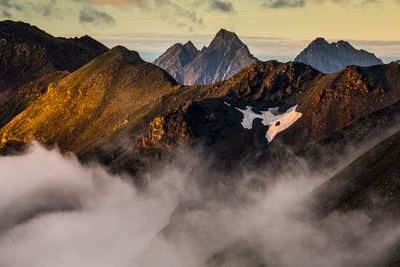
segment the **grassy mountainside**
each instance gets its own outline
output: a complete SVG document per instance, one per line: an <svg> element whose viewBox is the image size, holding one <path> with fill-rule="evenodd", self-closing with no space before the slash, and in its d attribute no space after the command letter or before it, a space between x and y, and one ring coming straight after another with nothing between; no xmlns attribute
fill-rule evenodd
<svg viewBox="0 0 400 267"><path fill-rule="evenodd" d="M346 214L350 212L359 211L364 211L370 219L370 223L372 227L381 223L385 223L389 226L398 224L400 217L400 165L399 161L400 155L400 132L397 132L362 155L321 186L315 191L313 196L314 210L318 216L327 216L335 212ZM371 262L370 266L398 266L400 262L400 240L397 240L385 254L375 262Z"/></svg>
<svg viewBox="0 0 400 267"><path fill-rule="evenodd" d="M18 142L24 142L34 137L44 143L49 144L57 143L61 149L72 151L78 154L93 147L105 137L110 136L122 127L126 126L137 111L142 107L171 91L177 84L168 74L151 64L142 61L137 53L129 51L122 47L116 47L58 82L49 86L48 92L41 97L33 104L1 130L2 141L11 140Z"/></svg>
<svg viewBox="0 0 400 267"><path fill-rule="evenodd" d="M88 36L80 38L67 39L65 38L56 38L50 35L34 26L22 22L6 21L0 22L0 127L4 126L8 122L22 111L31 103L46 91L49 84L58 80L67 74L60 74L64 71L71 72L82 66L109 49L103 45Z"/></svg>
<svg viewBox="0 0 400 267"><path fill-rule="evenodd" d="M318 200L318 209L325 214L335 211L347 211L363 209L381 213L384 216L393 216L399 218L400 196L400 165L399 161L400 153L400 133L396 133L373 148L361 156L319 188L316 193L316 197Z"/></svg>
<svg viewBox="0 0 400 267"><path fill-rule="evenodd" d="M27 83L16 89L12 91L7 91L1 94L0 105L0 125L5 125L9 122L20 113L30 106L34 101L42 95L47 92L48 87L51 83L55 83L69 74L68 72L64 71L54 71L39 78L33 81Z"/></svg>

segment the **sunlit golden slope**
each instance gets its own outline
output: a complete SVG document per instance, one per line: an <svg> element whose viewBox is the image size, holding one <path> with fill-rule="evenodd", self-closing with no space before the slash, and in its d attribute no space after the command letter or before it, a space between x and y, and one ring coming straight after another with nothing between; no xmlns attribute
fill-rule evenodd
<svg viewBox="0 0 400 267"><path fill-rule="evenodd" d="M65 149L79 153L96 145L99 141L115 132L129 122L134 113L147 104L167 93L172 91L177 84L167 73L152 64L142 61L138 54L121 47L116 47L60 81L49 86L48 92L1 130L2 143L8 140L25 142L32 138L36 138L44 143L50 144L57 143L61 149Z"/></svg>

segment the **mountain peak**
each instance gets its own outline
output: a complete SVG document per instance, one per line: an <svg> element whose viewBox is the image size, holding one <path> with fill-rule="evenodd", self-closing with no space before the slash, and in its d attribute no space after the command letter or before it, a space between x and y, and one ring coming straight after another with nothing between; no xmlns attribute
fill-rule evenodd
<svg viewBox="0 0 400 267"><path fill-rule="evenodd" d="M252 63L257 60L250 52L248 48L238 37L234 32L230 32L222 28L216 35L208 47L204 46L199 52L191 41L182 46L174 46L170 48L162 55L153 62L167 71L178 81L183 84L189 85L200 84L208 84L227 79Z"/></svg>
<svg viewBox="0 0 400 267"><path fill-rule="evenodd" d="M214 39L215 41L215 39L219 39L228 40L237 39L239 40L238 36L233 32L228 31L224 29L221 29L216 35Z"/></svg>
<svg viewBox="0 0 400 267"><path fill-rule="evenodd" d="M238 49L243 46L245 46L243 42L239 39L237 35L233 32L228 31L224 29L221 29L216 35L214 39L212 41L207 49L208 51L211 50L211 51L217 49L228 49L226 48L231 47L237 49Z"/></svg>
<svg viewBox="0 0 400 267"><path fill-rule="evenodd" d="M325 38L321 37L317 37L313 42L314 43L328 43Z"/></svg>
<svg viewBox="0 0 400 267"><path fill-rule="evenodd" d="M195 47L195 46L191 40L190 40L183 46L188 47Z"/></svg>
<svg viewBox="0 0 400 267"><path fill-rule="evenodd" d="M184 45L183 46L183 47L187 52L188 53L192 55L193 57L196 56L199 51L198 50L192 42L193 41L189 41Z"/></svg>
<svg viewBox="0 0 400 267"><path fill-rule="evenodd" d="M100 58L108 59L109 58L123 61L127 63L135 65L144 62L141 58L138 52L129 50L125 47L118 45L120 46L116 46L110 50L99 57Z"/></svg>
<svg viewBox="0 0 400 267"><path fill-rule="evenodd" d="M325 38L319 37L317 38L310 43L309 47L315 47L328 46L330 45L326 40Z"/></svg>
<svg viewBox="0 0 400 267"><path fill-rule="evenodd" d="M310 65L315 68L325 73L334 73L339 71L350 65L356 65L364 67L374 65L383 64L383 62L373 54L363 50L357 50L349 43L347 41L341 40L335 43L329 43L323 38L317 38L295 58L295 61Z"/></svg>
<svg viewBox="0 0 400 267"><path fill-rule="evenodd" d="M347 48L356 49L348 42L343 40L339 40L338 42L330 44L333 46L336 46L338 48ZM367 52L366 51L362 49L359 51L363 51Z"/></svg>

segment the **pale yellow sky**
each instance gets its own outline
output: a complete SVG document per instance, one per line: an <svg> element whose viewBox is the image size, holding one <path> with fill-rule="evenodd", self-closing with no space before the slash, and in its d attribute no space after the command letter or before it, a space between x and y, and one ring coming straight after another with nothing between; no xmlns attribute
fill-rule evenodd
<svg viewBox="0 0 400 267"><path fill-rule="evenodd" d="M224 28L236 32L242 40L246 42L254 54L261 59L273 58L274 54L279 59L291 58L301 51L307 43L317 37L324 37L331 41L342 39L350 41L355 47L365 49L385 58L400 58L400 0L198 0L148 0L144 2L137 0L57 0L13 0L19 7L7 5L0 0L0 19L8 17L15 20L22 20L38 26L56 36L76 36L88 34L99 39L109 46L121 44L140 52L150 59L176 42L184 42L192 38L197 46L207 45L218 30ZM298 7L273 8L280 3L288 3Z"/></svg>

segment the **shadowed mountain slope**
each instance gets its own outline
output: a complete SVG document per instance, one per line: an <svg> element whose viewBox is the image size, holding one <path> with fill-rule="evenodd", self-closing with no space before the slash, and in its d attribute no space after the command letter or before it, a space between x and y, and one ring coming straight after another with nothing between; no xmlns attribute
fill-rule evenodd
<svg viewBox="0 0 400 267"><path fill-rule="evenodd" d="M22 22L6 21L2 21L0 24L0 39L4 42L12 44L24 44L30 47L39 47L45 51L52 65L58 70L66 70L70 72L74 71L82 66L94 58L108 50L109 49L97 41L88 36L84 36L80 38L56 38L34 26Z"/></svg>
<svg viewBox="0 0 400 267"><path fill-rule="evenodd" d="M400 165L398 160L400 156L400 133L397 133L380 143L357 159L319 188L316 193L318 201L318 210L324 214L328 214L334 211L348 211L362 209L382 213L382 216L389 216L399 217L400 197Z"/></svg>

